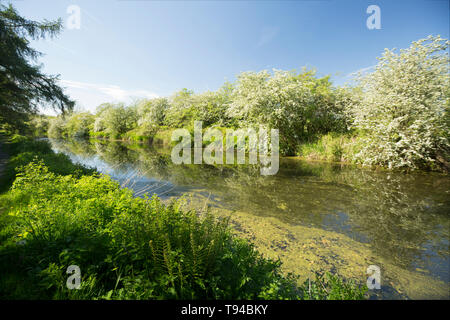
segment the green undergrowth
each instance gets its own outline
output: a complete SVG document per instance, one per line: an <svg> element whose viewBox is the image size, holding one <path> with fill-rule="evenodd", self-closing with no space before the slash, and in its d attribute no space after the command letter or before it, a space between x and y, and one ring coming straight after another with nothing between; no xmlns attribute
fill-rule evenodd
<svg viewBox="0 0 450 320"><path fill-rule="evenodd" d="M355 163L355 155L361 150L361 144L359 141L359 137L346 134L329 133L329 134L324 135L312 142L300 144L298 154L299 156L308 160L317 160L337 162Z"/></svg>
<svg viewBox="0 0 450 320"><path fill-rule="evenodd" d="M58 174L65 175L71 174L78 177L85 175L90 175L97 171L92 168L88 168L78 164L74 164L67 155L60 153L54 153L51 148L49 143L45 140L38 140L19 135L12 135L3 146L10 157L3 173L0 179L0 192L4 192L12 185L17 173L17 169L29 163L34 160L43 160L50 171Z"/></svg>

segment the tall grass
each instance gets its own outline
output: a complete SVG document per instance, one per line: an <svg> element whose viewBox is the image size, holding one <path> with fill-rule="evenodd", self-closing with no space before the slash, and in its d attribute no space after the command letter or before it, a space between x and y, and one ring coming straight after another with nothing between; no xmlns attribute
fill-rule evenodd
<svg viewBox="0 0 450 320"><path fill-rule="evenodd" d="M361 144L359 141L359 137L346 134L329 133L329 134L324 135L312 142L300 144L298 150L298 155L309 160L319 160L337 162L344 162L351 163L355 162L355 156L361 148Z"/></svg>

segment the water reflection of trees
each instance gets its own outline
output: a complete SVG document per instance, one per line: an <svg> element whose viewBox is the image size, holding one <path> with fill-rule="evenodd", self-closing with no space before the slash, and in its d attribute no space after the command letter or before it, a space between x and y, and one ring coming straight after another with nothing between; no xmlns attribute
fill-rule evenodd
<svg viewBox="0 0 450 320"><path fill-rule="evenodd" d="M99 155L102 160L111 166L113 166L118 169L127 168L131 165L135 166L134 165L137 160L139 154L134 151L130 149L124 144L116 141L110 142L96 142L92 144L95 149L98 156Z"/></svg>
<svg viewBox="0 0 450 320"><path fill-rule="evenodd" d="M83 139L71 140L71 141L56 139L50 139L50 144L54 150L60 152L73 154L82 157L91 157L96 155L96 150L91 147L91 143L87 140Z"/></svg>
<svg viewBox="0 0 450 320"><path fill-rule="evenodd" d="M170 150L152 148L115 142L100 142L72 142L63 144L65 149L73 153L89 156L96 155L111 166L128 168L131 164L135 170L146 176L169 181L180 186L193 186L208 190L222 199L224 203L236 209L259 215L275 216L286 222L312 225L322 227L338 228L337 224L327 224L327 218L335 216L338 221L342 212L349 219L343 223L349 228L337 231L346 232L359 232L368 238L374 251L380 255L403 267L410 267L420 261L427 261L425 247L441 256L434 259L444 268L448 268L449 211L450 205L447 192L450 188L450 178L436 174L405 174L382 171L362 170L358 168L334 164L314 163L307 163L293 159L282 159L278 174L274 176L261 176L258 166L202 165L174 165L170 159ZM449 271L439 270L444 273Z"/></svg>
<svg viewBox="0 0 450 320"><path fill-rule="evenodd" d="M353 205L347 209L351 224L357 229L369 235L372 245L377 252L390 259L398 265L405 267L410 266L413 261L417 261L420 256L428 254L424 249L426 245L439 255L443 262L442 271L448 275L448 260L449 218L448 214L450 206L446 193L450 188L448 176L430 175L419 174L411 175L371 172L364 171L358 174L354 173L346 173L356 175L351 182L356 191Z"/></svg>

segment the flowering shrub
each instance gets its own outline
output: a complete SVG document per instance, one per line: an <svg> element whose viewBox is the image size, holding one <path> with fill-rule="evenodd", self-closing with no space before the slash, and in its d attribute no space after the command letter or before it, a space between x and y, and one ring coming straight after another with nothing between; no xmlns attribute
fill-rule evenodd
<svg viewBox="0 0 450 320"><path fill-rule="evenodd" d="M385 166L389 168L395 168L426 169L436 167L437 163L436 159L440 159L441 165L448 161L450 88L449 83L449 56L445 51L449 46L449 42L439 37L430 37L412 43L410 48L402 50L399 53L386 49L374 72L367 75L360 75L359 79L363 90L360 100L352 105L352 111L354 119L353 127L361 130L363 134L363 148L356 156L357 160L365 164Z"/></svg>
<svg viewBox="0 0 450 320"><path fill-rule="evenodd" d="M335 128L340 119L334 109L331 87L328 77L316 79L314 71L305 71L299 74L289 71L275 70L272 76L268 71L254 72L244 72L239 75L233 94L232 101L228 110L228 115L232 118L237 118L241 126L262 125L280 130L280 151L284 154L294 154L299 143L318 134L325 133Z"/></svg>

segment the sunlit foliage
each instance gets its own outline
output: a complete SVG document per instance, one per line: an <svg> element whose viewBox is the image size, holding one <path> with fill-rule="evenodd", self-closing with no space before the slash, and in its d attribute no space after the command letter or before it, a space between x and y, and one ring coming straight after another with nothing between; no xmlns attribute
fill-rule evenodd
<svg viewBox="0 0 450 320"><path fill-rule="evenodd" d="M356 157L365 164L377 164L393 168L427 168L436 166L436 158L447 162L449 158L449 145L450 117L449 113L450 101L449 59L448 54L449 42L439 37L430 37L412 43L411 47L397 52L386 49L374 72L360 77L360 84L363 91L360 101L353 104L353 126L361 130L364 134L364 146L361 151Z"/></svg>

